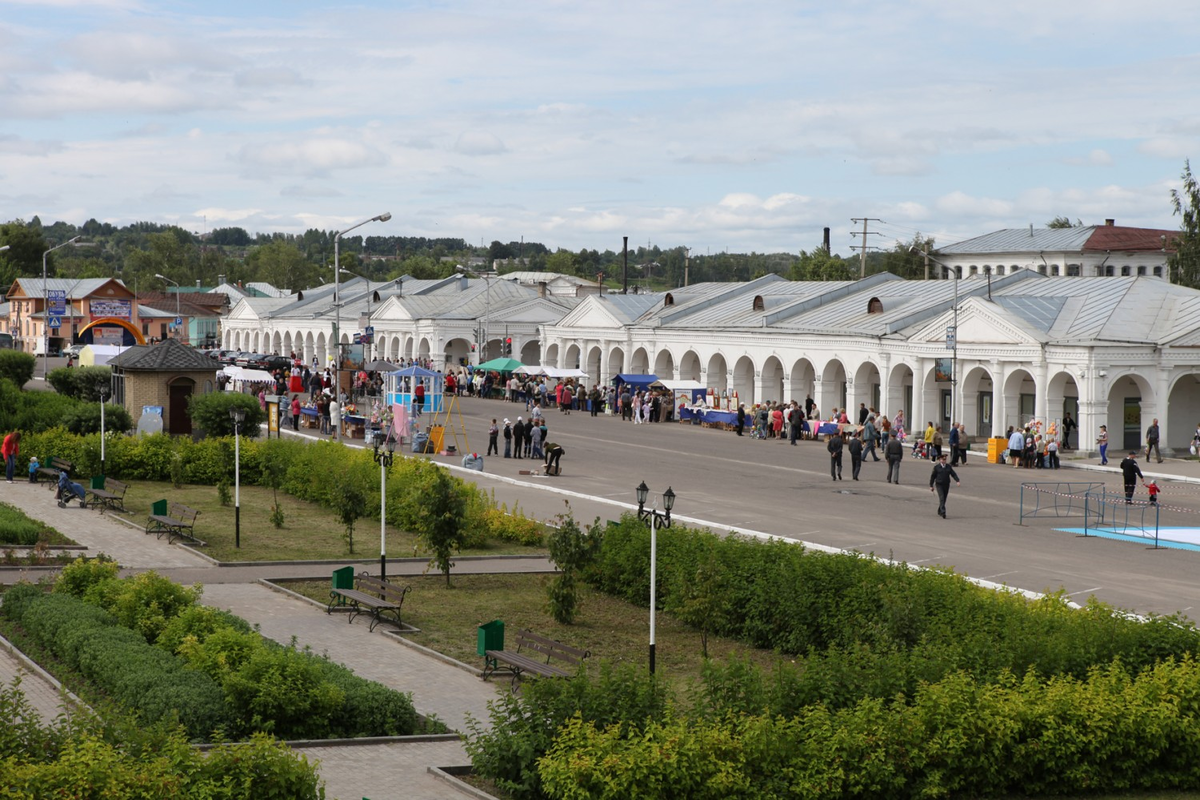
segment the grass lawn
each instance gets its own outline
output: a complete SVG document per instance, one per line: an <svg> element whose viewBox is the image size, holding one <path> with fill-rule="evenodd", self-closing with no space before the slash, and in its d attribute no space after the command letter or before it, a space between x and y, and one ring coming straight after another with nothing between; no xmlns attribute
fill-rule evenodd
<svg viewBox="0 0 1200 800"><path fill-rule="evenodd" d="M21 510L11 504L0 502L0 551L19 546L23 535L36 535L36 542L32 546L40 550L47 548L76 545L76 542L65 536L53 527L41 521L31 518ZM7 562L20 560L17 556L6 556Z"/></svg>
<svg viewBox="0 0 1200 800"><path fill-rule="evenodd" d="M270 519L274 496L269 488L246 486L241 487L241 548L235 548L235 510L233 505L220 506L216 486L185 485L178 490L168 483L142 481L130 483L125 502L129 518L139 523L147 520L152 502L165 498L201 511L194 528L195 536L208 544L202 551L218 561L334 560L351 555L345 536L345 530L332 511L280 492L278 498L284 514L284 527L276 529ZM366 516L357 521L354 532L354 555L365 558L378 557L379 519ZM430 556L414 534L387 526L387 550L390 557ZM497 541L494 546L464 550L463 555L546 553L545 549L538 549Z"/></svg>
<svg viewBox="0 0 1200 800"><path fill-rule="evenodd" d="M452 575L452 587L447 590L443 576L426 576L402 579L413 588L403 607L403 620L422 632L406 635L410 640L480 669L484 661L476 653L477 625L496 619L504 620L508 640L517 629L527 629L570 645L592 651L591 661L648 663L649 612L583 585L580 591L581 603L576 623L568 626L555 622L548 612L546 588L553 576L548 574ZM656 626L656 670L680 688L699 676L702 658L700 634L660 611ZM722 661L735 651L766 667L776 664L782 657L771 652L753 649L731 640L709 637L709 656ZM329 581L284 584L289 588L323 603L329 601Z"/></svg>

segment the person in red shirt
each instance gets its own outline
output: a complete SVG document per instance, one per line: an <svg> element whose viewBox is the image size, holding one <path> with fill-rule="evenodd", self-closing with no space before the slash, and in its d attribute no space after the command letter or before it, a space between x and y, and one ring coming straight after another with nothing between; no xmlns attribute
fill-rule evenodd
<svg viewBox="0 0 1200 800"><path fill-rule="evenodd" d="M16 456L19 455L19 444L21 437L21 431L14 431L6 436L0 446L0 452L3 456L5 461L6 479L9 484L14 483L15 462Z"/></svg>

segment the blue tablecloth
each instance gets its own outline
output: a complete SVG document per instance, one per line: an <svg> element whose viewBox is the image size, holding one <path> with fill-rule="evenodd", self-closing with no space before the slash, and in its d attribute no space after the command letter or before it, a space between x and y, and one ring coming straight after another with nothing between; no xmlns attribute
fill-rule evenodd
<svg viewBox="0 0 1200 800"><path fill-rule="evenodd" d="M737 416L737 411L723 411L712 409L695 409L685 408L678 410L680 420L692 420L699 416L702 421L706 423L711 423L736 424Z"/></svg>

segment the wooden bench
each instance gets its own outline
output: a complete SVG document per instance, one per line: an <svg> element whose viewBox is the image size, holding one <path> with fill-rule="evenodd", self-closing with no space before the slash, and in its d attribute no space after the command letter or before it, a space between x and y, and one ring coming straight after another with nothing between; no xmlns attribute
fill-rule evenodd
<svg viewBox="0 0 1200 800"><path fill-rule="evenodd" d="M63 459L56 457L51 457L49 466L40 467L35 471L39 475L43 475L50 479L47 485L52 490L57 490L57 483L60 471L66 471L69 477L74 468L72 463Z"/></svg>
<svg viewBox="0 0 1200 800"><path fill-rule="evenodd" d="M369 628L370 633L381 622L392 621L402 628L401 609L405 596L410 592L411 586L398 586L378 577L374 577L365 571L354 576L354 589L338 588L331 589L327 613L331 613L335 607L345 607L349 603L350 613L347 621L351 624L356 616L363 613L369 614L371 621ZM394 619L385 619L384 615L392 615Z"/></svg>
<svg viewBox="0 0 1200 800"><path fill-rule="evenodd" d="M512 673L514 687L525 673L545 677L569 677L570 673L551 662L559 662L566 665L577 666L590 655L590 651L578 649L522 629L515 634L514 640L518 648L514 651L504 650L487 650L485 656L484 680L502 669Z"/></svg>
<svg viewBox="0 0 1200 800"><path fill-rule="evenodd" d="M104 489L88 489L87 493L93 497L93 506L108 510L124 512L123 499L129 485L113 478L104 478Z"/></svg>
<svg viewBox="0 0 1200 800"><path fill-rule="evenodd" d="M146 528L146 534L155 533L157 537L161 539L163 535L167 535L169 544L176 538L185 538L199 542L193 534L194 524L199 511L176 502L171 502L168 509L168 513L164 515L151 513Z"/></svg>

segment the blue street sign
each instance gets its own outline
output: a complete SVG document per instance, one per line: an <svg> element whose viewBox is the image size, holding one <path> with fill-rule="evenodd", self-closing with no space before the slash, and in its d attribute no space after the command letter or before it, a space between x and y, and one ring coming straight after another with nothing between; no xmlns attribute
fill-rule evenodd
<svg viewBox="0 0 1200 800"><path fill-rule="evenodd" d="M178 326L182 324L182 318L178 316L177 316L174 321L174 325Z"/></svg>
<svg viewBox="0 0 1200 800"><path fill-rule="evenodd" d="M365 334L370 337L374 335L374 326L367 326L365 329Z"/></svg>
<svg viewBox="0 0 1200 800"><path fill-rule="evenodd" d="M51 316L49 319L49 327L56 329L62 327L62 322L61 317Z"/></svg>

